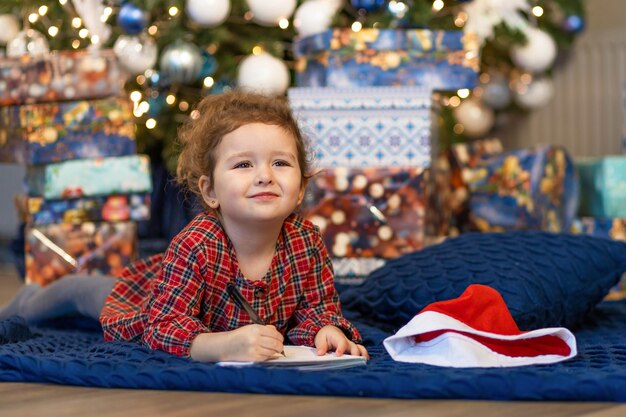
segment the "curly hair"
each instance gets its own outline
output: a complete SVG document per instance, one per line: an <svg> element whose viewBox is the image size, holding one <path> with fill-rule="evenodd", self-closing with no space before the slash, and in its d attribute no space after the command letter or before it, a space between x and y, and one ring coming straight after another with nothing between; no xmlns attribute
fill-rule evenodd
<svg viewBox="0 0 626 417"><path fill-rule="evenodd" d="M180 129L178 135L178 142L181 150L179 155L176 173L176 181L183 189L196 195L206 209L207 208L198 185L200 177L204 175L208 176L210 183L213 183L213 173L217 157L216 150L224 136L244 125L252 123L260 123L279 126L292 135L296 144L298 162L301 170L303 185L307 181L311 164L308 141L302 133L285 98L265 96L257 93L234 89L219 95L210 95L199 101L194 113Z"/></svg>

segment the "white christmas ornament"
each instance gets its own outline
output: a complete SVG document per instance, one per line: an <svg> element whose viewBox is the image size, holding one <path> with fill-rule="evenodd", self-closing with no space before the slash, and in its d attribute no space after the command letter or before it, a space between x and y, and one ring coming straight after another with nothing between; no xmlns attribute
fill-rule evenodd
<svg viewBox="0 0 626 417"><path fill-rule="evenodd" d="M536 109L544 106L549 103L553 96L554 92L554 88L552 80L548 77L536 78L528 84L523 84L521 81L516 84L515 89L515 101L522 107L528 109Z"/></svg>
<svg viewBox="0 0 626 417"><path fill-rule="evenodd" d="M115 42L113 49L121 65L132 75L143 74L146 70L154 68L157 60L158 53L155 41L149 35L143 34L139 36L125 35L120 35Z"/></svg>
<svg viewBox="0 0 626 417"><path fill-rule="evenodd" d="M237 82L239 87L246 89L252 90L269 95L277 95L284 94L288 87L290 82L289 72L285 63L267 53L263 52L258 55L250 55L243 60L239 66Z"/></svg>
<svg viewBox="0 0 626 417"><path fill-rule="evenodd" d="M18 57L26 54L34 56L40 56L49 53L49 47L48 42L44 35L33 29L27 29L22 31L21 31L11 40L7 43L6 50L6 55L9 57Z"/></svg>
<svg viewBox="0 0 626 417"><path fill-rule="evenodd" d="M542 30L533 27L529 27L524 31L527 38L527 44L520 46L516 46L511 49L511 57L514 63L519 67L527 71L538 73L543 71L549 68L555 60L557 52L557 47L555 42L551 36Z"/></svg>
<svg viewBox="0 0 626 417"><path fill-rule="evenodd" d="M296 0L246 0L247 3L250 10L253 14L253 20L260 24L272 26L277 25L280 20L284 18L289 18L294 12L296 5Z"/></svg>
<svg viewBox="0 0 626 417"><path fill-rule="evenodd" d="M321 32L327 29L332 22L333 17L338 11L342 4L340 0L308 0L300 5L295 13L293 24L300 36L306 36Z"/></svg>
<svg viewBox="0 0 626 417"><path fill-rule="evenodd" d="M484 105L478 100L474 98L470 98L463 101L459 106L454 109L454 115L458 122L464 126L464 133L468 136L473 138L482 136L489 132L494 123L494 114L492 110Z"/></svg>
<svg viewBox="0 0 626 417"><path fill-rule="evenodd" d="M229 15L231 8L230 0L187 0L185 8L187 16L191 20L199 25L206 27L214 27L222 23Z"/></svg>
<svg viewBox="0 0 626 417"><path fill-rule="evenodd" d="M522 12L527 12L531 9L527 0L474 0L467 3L463 4L463 9L468 17L467 21L463 28L465 32L471 32L476 34L479 38L481 42L494 36L494 27L502 23L513 29L522 29L526 27L528 23Z"/></svg>
<svg viewBox="0 0 626 417"><path fill-rule="evenodd" d="M2 28L0 31L0 44L5 44L12 40L18 34L20 29L18 21L16 17L10 14L2 14L0 17L0 28Z"/></svg>

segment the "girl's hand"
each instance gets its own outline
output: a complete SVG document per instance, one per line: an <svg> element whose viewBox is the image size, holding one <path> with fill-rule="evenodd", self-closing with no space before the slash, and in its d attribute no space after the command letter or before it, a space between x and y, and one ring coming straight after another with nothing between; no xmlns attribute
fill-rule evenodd
<svg viewBox="0 0 626 417"><path fill-rule="evenodd" d="M334 326L328 325L320 329L315 337L314 343L317 350L317 355L323 355L330 351L334 350L337 356L340 356L346 353L356 356L363 356L369 359L369 355L365 347L349 340L341 330Z"/></svg>
<svg viewBox="0 0 626 417"><path fill-rule="evenodd" d="M191 359L207 362L226 361L264 361L283 351L283 335L272 325L260 325L254 324L241 327L232 331L217 333L204 333L197 336L191 344Z"/></svg>

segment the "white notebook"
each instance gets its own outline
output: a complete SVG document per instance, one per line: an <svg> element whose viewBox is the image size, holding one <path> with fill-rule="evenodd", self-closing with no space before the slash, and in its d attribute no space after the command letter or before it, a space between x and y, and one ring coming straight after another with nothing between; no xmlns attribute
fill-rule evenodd
<svg viewBox="0 0 626 417"><path fill-rule="evenodd" d="M291 368L303 370L318 370L339 369L367 364L365 357L346 354L339 356L332 352L319 356L315 348L304 346L284 346L284 350L285 356L277 355L272 358L265 361L255 362L244 362L230 361L218 362L217 365L228 367L236 367L257 366L283 368Z"/></svg>

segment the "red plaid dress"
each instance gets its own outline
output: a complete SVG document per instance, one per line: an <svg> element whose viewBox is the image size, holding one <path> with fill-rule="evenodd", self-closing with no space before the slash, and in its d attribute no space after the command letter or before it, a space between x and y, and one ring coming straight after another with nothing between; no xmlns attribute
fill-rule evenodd
<svg viewBox="0 0 626 417"><path fill-rule="evenodd" d="M284 224L269 271L262 280L248 281L239 269L234 250L217 217L209 212L197 215L172 241L164 256L157 255L129 266L118 280L105 302L100 319L106 340L143 341L148 347L165 351L178 356L189 356L190 343L199 333L229 331L252 323L251 318L230 299L226 290L227 281L233 282L263 320L268 324L272 324L294 344L313 346L315 334L325 325L333 325L343 330L352 341L360 342L360 334L341 314L339 299L334 287L332 264L316 227L312 223L292 214Z"/></svg>

